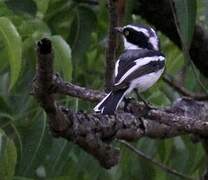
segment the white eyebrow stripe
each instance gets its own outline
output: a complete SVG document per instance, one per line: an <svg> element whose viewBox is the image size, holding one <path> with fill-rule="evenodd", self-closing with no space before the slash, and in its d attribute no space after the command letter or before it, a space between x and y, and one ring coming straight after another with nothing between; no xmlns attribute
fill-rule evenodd
<svg viewBox="0 0 208 180"><path fill-rule="evenodd" d="M150 36L149 41L153 46L155 51L156 50L159 50L159 46L158 43L159 43L157 38L155 37L151 37Z"/></svg>
<svg viewBox="0 0 208 180"><path fill-rule="evenodd" d="M140 28L135 26L129 25L128 25L124 27L135 29L134 30L144 33L148 38L150 36L148 32L149 31L144 28Z"/></svg>
<svg viewBox="0 0 208 180"><path fill-rule="evenodd" d="M132 73L140 67L147 64L152 61L156 61L161 60L159 61L163 61L166 59L162 56L154 56L150 57L140 58L135 60L136 64L137 65L135 65L131 68L122 76L118 82L114 84L115 86L120 84Z"/></svg>
<svg viewBox="0 0 208 180"><path fill-rule="evenodd" d="M153 46L155 50L159 50L159 41L156 33L154 29L152 28L150 28L150 29L154 35L155 36L151 36L149 39L149 41Z"/></svg>
<svg viewBox="0 0 208 180"><path fill-rule="evenodd" d="M152 32L154 35L155 36L157 36L155 30L152 28L150 28Z"/></svg>

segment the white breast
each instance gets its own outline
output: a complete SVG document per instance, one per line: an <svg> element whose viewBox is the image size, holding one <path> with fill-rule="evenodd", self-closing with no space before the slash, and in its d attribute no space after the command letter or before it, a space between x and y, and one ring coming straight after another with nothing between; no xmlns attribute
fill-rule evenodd
<svg viewBox="0 0 208 180"><path fill-rule="evenodd" d="M136 79L132 81L131 85L128 90L128 94L129 93L134 89L138 89L139 92L143 92L150 88L151 86L155 84L162 74L164 70L164 68L159 71L148 74L147 74Z"/></svg>

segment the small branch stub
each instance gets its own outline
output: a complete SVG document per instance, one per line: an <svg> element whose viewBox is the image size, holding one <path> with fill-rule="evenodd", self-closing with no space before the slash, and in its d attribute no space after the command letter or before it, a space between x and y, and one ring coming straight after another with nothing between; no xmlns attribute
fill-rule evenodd
<svg viewBox="0 0 208 180"><path fill-rule="evenodd" d="M40 40L37 45L37 71L35 79L33 83L33 91L34 95L43 108L46 112L49 118L49 122L50 126L53 130L53 132L57 132L58 134L63 133L67 128L68 130L68 124L64 115L57 106L55 102L54 95L50 93L51 89L53 86L53 54L51 42L49 39L43 38L45 39Z"/></svg>

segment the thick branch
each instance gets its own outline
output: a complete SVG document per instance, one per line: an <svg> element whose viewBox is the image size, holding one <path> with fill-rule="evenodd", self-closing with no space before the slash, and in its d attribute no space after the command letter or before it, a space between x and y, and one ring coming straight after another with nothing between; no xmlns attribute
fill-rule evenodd
<svg viewBox="0 0 208 180"><path fill-rule="evenodd" d="M199 102L189 98L185 98L175 102L173 106L168 108L159 110L160 109L150 111L148 116L144 117L148 120L156 120L156 122L152 121L146 122L146 120L142 120L142 122L145 121L146 126L149 129L146 131L146 135L154 138L170 137L183 134L183 132L196 133L207 135L206 131L207 127L206 116L207 118L206 109L208 110L208 102ZM56 93L65 94L75 97L78 97L85 100L92 102L101 100L105 95L104 93L90 89L85 88L65 82L59 77L54 81L54 86L56 90ZM145 105L138 103L131 103L128 108L129 112L133 113L136 116L141 116L144 109L145 109Z"/></svg>
<svg viewBox="0 0 208 180"><path fill-rule="evenodd" d="M175 44L181 48L181 44L180 39L177 32L174 20L169 1L167 0L136 0L134 1L139 2L134 7L134 13L139 15L155 26L155 27L169 37ZM208 58L208 34L206 30L199 24L197 24L195 28L195 29L191 46L190 51L189 50L190 54L192 60L201 73L205 76L208 77L208 61L204 60Z"/></svg>
<svg viewBox="0 0 208 180"><path fill-rule="evenodd" d="M53 54L52 56L50 41L45 38L38 43L38 62L36 79L33 84L33 93L34 95L48 115L50 126L52 131L56 136L60 136L73 142L95 157L104 168L109 168L117 164L119 160L119 151L115 148L108 144L115 139L122 139L130 141L138 139L144 136L156 138L165 138L183 134L186 133L192 133L204 136L208 136L208 125L207 121L208 117L207 113L208 109L208 103L195 101L191 99L181 99L175 102L171 107L164 109L156 109L152 110L147 113L143 104L132 102L127 108L129 113L121 111L116 112L116 114L111 116L99 114L80 112L76 113L69 109L57 105L54 99L53 93L62 93L81 98L85 100L96 101L103 97L104 93L100 93L96 91L66 83L58 76L53 76L53 70L52 66L53 62Z"/></svg>

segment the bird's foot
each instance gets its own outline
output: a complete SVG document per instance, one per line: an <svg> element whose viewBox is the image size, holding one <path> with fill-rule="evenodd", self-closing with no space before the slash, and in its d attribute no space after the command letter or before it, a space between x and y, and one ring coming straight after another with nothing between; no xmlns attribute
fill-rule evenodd
<svg viewBox="0 0 208 180"><path fill-rule="evenodd" d="M129 112L128 107L128 106L131 102L135 100L133 97L127 97L129 98L124 97L124 112Z"/></svg>
<svg viewBox="0 0 208 180"><path fill-rule="evenodd" d="M145 109L149 111L152 110L156 110L157 108L153 106L148 102L147 101L143 101L143 102L145 106L144 110Z"/></svg>
<svg viewBox="0 0 208 180"><path fill-rule="evenodd" d="M136 95L138 100L140 100L144 103L145 107L145 109L150 110L154 109L153 108L150 104L150 103L145 100L142 96L141 97L139 93L136 88L135 90L134 88L134 91Z"/></svg>
<svg viewBox="0 0 208 180"><path fill-rule="evenodd" d="M143 115L140 115L144 117L148 115L149 111L153 110L157 110L157 108L152 106L148 103L144 103L145 106L144 107L141 114Z"/></svg>

